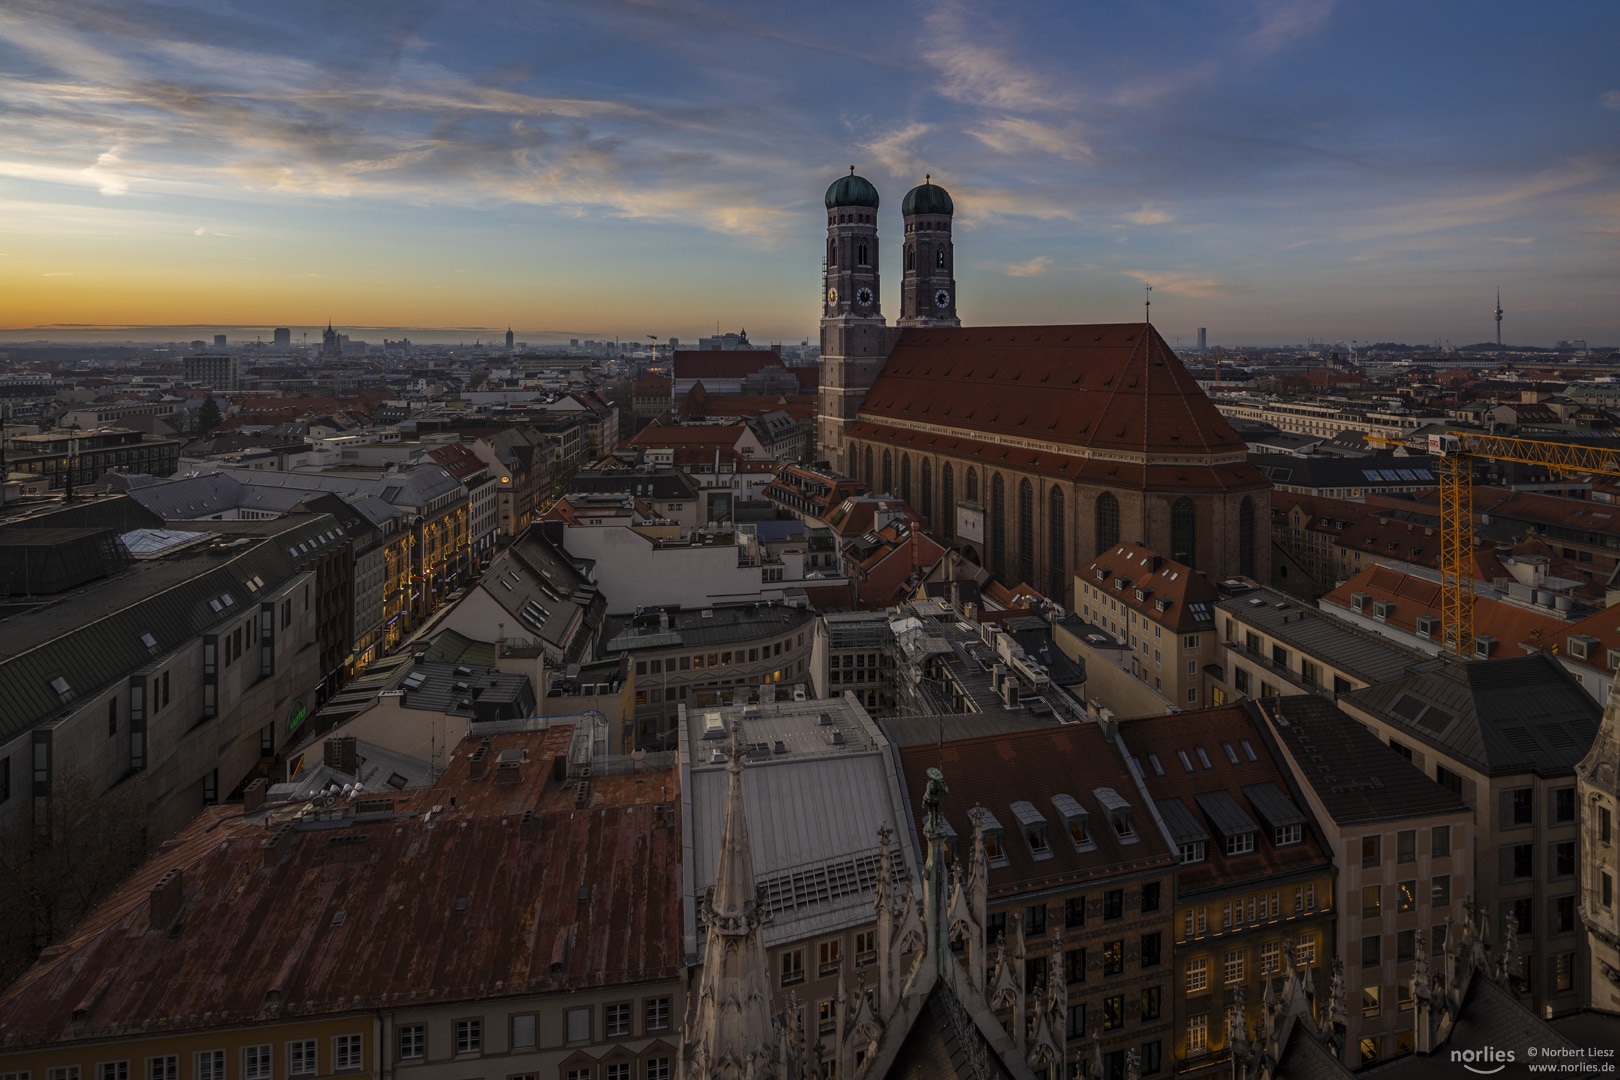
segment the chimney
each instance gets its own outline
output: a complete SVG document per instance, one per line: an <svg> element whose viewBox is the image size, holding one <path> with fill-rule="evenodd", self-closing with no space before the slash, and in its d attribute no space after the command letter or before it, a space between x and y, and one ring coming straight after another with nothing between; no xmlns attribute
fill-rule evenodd
<svg viewBox="0 0 1620 1080"><path fill-rule="evenodd" d="M293 824L289 822L280 826L272 835L261 841L261 863L265 868L273 867L279 863L288 845L288 839L294 828Z"/></svg>
<svg viewBox="0 0 1620 1080"><path fill-rule="evenodd" d="M488 775L489 769L487 758L487 749L481 746L469 755L469 779L482 779Z"/></svg>
<svg viewBox="0 0 1620 1080"><path fill-rule="evenodd" d="M260 777L251 783L244 789L243 798L244 814L252 814L261 808L266 800L268 784L267 778Z"/></svg>
<svg viewBox="0 0 1620 1080"><path fill-rule="evenodd" d="M178 866L167 871L163 876L150 890L149 908L151 926L156 929L165 929L173 923L180 910L183 900L183 872Z"/></svg>
<svg viewBox="0 0 1620 1080"><path fill-rule="evenodd" d="M338 772L351 776L357 776L359 771L357 745L357 739L352 736L329 739L325 744L324 763Z"/></svg>

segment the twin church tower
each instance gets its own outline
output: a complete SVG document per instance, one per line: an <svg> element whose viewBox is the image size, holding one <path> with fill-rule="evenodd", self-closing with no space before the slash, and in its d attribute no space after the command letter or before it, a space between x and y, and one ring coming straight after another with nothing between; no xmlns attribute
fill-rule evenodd
<svg viewBox="0 0 1620 1080"><path fill-rule="evenodd" d="M951 225L954 205L947 191L927 180L907 193L901 206L904 223L904 274L898 327L890 328L881 312L878 227L879 194L874 186L852 169L833 183L825 194L828 228L824 265L819 422L820 456L827 459L835 470L853 476L854 463L847 460L846 433L899 336L899 327L959 327Z"/></svg>

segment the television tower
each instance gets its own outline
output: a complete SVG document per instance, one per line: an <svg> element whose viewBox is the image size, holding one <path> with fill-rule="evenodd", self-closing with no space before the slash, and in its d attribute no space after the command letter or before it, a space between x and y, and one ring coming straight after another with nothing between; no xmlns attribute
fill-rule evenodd
<svg viewBox="0 0 1620 1080"><path fill-rule="evenodd" d="M1503 312L1500 303L1500 290L1498 287L1496 305L1494 311L1497 333L1497 344L1500 349L1502 344L1501 327Z"/></svg>

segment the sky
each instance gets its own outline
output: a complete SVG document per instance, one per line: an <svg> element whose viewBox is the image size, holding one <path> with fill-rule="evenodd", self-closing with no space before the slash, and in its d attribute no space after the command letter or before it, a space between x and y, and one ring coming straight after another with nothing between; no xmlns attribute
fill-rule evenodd
<svg viewBox="0 0 1620 1080"><path fill-rule="evenodd" d="M334 324L363 339L373 327L414 328L417 340L463 340L513 326L520 339L682 337L746 328L754 341L816 338L826 186L852 164L882 193L883 310L898 314L900 198L928 172L954 197L959 314L973 325L1137 321L1148 283L1160 333L1185 347L1204 325L1211 345L1343 340L1472 343L1491 339L1498 287L1506 342L1546 346L1563 337L1620 345L1620 4L1591 0L1542 4L1389 0L1149 0L1120 4L1059 2L713 3L682 0L364 0L146 3L141 0L6 0L0 7L0 326L6 338L143 337L129 327L181 324L227 331Z"/></svg>

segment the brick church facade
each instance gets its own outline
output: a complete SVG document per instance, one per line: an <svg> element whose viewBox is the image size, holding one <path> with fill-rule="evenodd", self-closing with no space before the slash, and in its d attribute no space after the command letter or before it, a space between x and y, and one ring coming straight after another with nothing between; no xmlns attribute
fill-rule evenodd
<svg viewBox="0 0 1620 1080"><path fill-rule="evenodd" d="M899 326L889 328L879 308L878 192L853 170L828 188L819 434L821 454L835 469L907 501L930 522L931 531L987 566L1006 584L1026 583L1067 605L1075 571L1122 541L1139 543L1216 579L1239 575L1269 580L1270 481L1246 459L1246 446L1150 324L963 327L957 317L950 197L928 181L909 192L902 203L904 278Z"/></svg>

